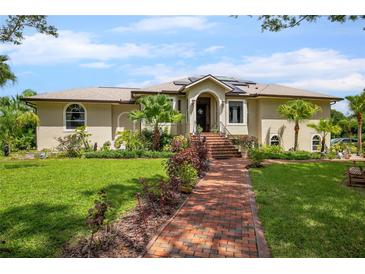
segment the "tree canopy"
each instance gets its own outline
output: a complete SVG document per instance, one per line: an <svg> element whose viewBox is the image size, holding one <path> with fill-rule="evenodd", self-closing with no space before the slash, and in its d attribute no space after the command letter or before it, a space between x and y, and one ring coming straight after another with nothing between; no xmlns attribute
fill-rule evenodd
<svg viewBox="0 0 365 274"><path fill-rule="evenodd" d="M262 31L266 31L277 32L286 29L296 27L300 25L304 22L311 23L316 22L320 18L325 16L313 15L296 15L298 16L290 15L264 15L258 17L258 20L261 21L261 27ZM327 18L330 22L345 23L345 22L361 20L365 20L365 15L328 15ZM365 28L362 29L365 30Z"/></svg>
<svg viewBox="0 0 365 274"><path fill-rule="evenodd" d="M53 26L47 23L47 17L42 15L11 15L6 19L4 24L0 26L0 42L5 43L11 43L16 45L20 45L24 39L24 35L23 35L25 28L32 28L41 33L58 37L57 29ZM9 57L5 55L0 55L0 87L3 87L9 82L15 83L16 77L7 62L9 59Z"/></svg>

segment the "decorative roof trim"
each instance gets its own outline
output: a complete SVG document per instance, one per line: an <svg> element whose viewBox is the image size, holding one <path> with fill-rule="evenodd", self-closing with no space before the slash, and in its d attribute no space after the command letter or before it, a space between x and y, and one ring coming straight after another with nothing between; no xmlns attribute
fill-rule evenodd
<svg viewBox="0 0 365 274"><path fill-rule="evenodd" d="M209 79L213 80L215 82L221 86L222 86L226 89L232 92L233 88L221 81L212 75L210 74L209 74L205 76L187 85L186 85L184 89L188 89L193 86Z"/></svg>

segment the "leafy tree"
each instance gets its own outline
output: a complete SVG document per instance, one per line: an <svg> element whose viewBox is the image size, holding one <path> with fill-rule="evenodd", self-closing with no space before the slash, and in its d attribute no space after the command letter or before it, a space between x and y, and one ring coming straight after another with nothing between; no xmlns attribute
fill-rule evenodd
<svg viewBox="0 0 365 274"><path fill-rule="evenodd" d="M342 130L347 133L348 138L352 139L352 133L354 129L357 125L357 123L356 119L352 118L344 118L338 122L338 125L341 126Z"/></svg>
<svg viewBox="0 0 365 274"><path fill-rule="evenodd" d="M299 123L311 118L316 112L320 111L320 107L312 103L302 100L291 100L286 103L279 106L278 109L279 114L283 117L290 121L292 121L295 123L294 130L295 134L294 151L297 151L298 147L298 140L299 132L300 126L299 128Z"/></svg>
<svg viewBox="0 0 365 274"><path fill-rule="evenodd" d="M4 24L4 25L0 26L0 42L7 42L12 43L17 45L21 44L21 43L24 38L23 33L25 28L34 28L37 32L53 36L58 37L57 29L53 26L47 23L47 16L41 15L9 15Z"/></svg>
<svg viewBox="0 0 365 274"><path fill-rule="evenodd" d="M0 42L5 43L12 43L16 45L20 45L24 38L23 33L25 28L32 28L41 33L58 37L57 29L53 26L48 24L46 18L48 17L41 15L11 15L6 19L4 24L0 28ZM6 62L10 59L5 55L0 55L0 87L4 87L9 81L14 83L16 81L16 77Z"/></svg>
<svg viewBox="0 0 365 274"><path fill-rule="evenodd" d="M296 16L288 15L265 15L257 17L261 22L261 27L262 31L267 31L276 32L280 31L284 29L292 28L300 25L301 23L306 22L311 23L315 22L320 18L324 16L316 15L300 15ZM365 15L330 15L326 18L331 22L344 23L350 21L365 20Z"/></svg>
<svg viewBox="0 0 365 274"><path fill-rule="evenodd" d="M338 124L340 120L346 119L346 116L341 112L334 109L331 109L330 115L331 119L330 117L331 121L335 124Z"/></svg>
<svg viewBox="0 0 365 274"><path fill-rule="evenodd" d="M320 135L321 133L321 152L324 152L325 150L325 142L327 135L332 133L337 134L341 132L341 128L337 125L333 124L332 121L328 120L320 119L319 123L317 124L313 124L313 123L306 125L309 127L315 129Z"/></svg>
<svg viewBox="0 0 365 274"><path fill-rule="evenodd" d="M20 96L18 95L14 97L0 97L0 144L2 148L14 146L14 148L19 149L28 149L34 146L35 140L35 129L39 122L39 118L30 107L20 100L23 94Z"/></svg>
<svg viewBox="0 0 365 274"><path fill-rule="evenodd" d="M160 94L158 95L152 95L139 98L137 101L141 106L141 110L137 110L130 112L129 117L132 120L143 120L149 125L153 126L153 149L158 151L160 140L160 123L168 123L179 122L183 117L181 113L177 111L173 110L170 99L165 95Z"/></svg>
<svg viewBox="0 0 365 274"><path fill-rule="evenodd" d="M353 114L354 115L356 116L358 127L357 131L358 143L358 155L363 152L362 151L362 133L363 115L365 111L365 90L364 88L363 92L358 95L344 97L348 100L349 108Z"/></svg>

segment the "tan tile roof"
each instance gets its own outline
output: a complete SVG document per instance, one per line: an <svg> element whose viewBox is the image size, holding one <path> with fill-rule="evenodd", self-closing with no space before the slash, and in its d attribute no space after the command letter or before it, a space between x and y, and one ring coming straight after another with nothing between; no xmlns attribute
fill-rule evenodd
<svg viewBox="0 0 365 274"><path fill-rule="evenodd" d="M42 94L27 98L24 100L35 101L39 100L80 101L101 101L110 102L129 101L133 100L132 95L133 92L138 92L142 93L149 92L177 92L181 90L187 85L208 76L192 77L186 78L141 88L100 87L88 88L72 89L59 92L54 92ZM256 83L251 81L235 79L230 77L216 76L212 76L230 87L233 89L227 94L231 95L258 96L289 97L317 98L335 100L343 100L341 98L321 93L274 84L266 84Z"/></svg>
<svg viewBox="0 0 365 274"><path fill-rule="evenodd" d="M78 101L99 101L112 102L127 101L131 100L131 88L105 87L92 87L88 88L82 88L65 90L60 92L51 92L40 94L30 97L26 98L26 100L33 101L41 100ZM136 88L132 90L137 90Z"/></svg>

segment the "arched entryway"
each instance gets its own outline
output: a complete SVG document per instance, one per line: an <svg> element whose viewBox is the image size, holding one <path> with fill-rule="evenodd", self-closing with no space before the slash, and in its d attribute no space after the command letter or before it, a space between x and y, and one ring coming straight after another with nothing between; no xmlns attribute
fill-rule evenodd
<svg viewBox="0 0 365 274"><path fill-rule="evenodd" d="M197 97L196 104L196 126L201 128L203 132L209 132L219 128L219 120L218 105L218 101L214 94L208 92L204 92Z"/></svg>

